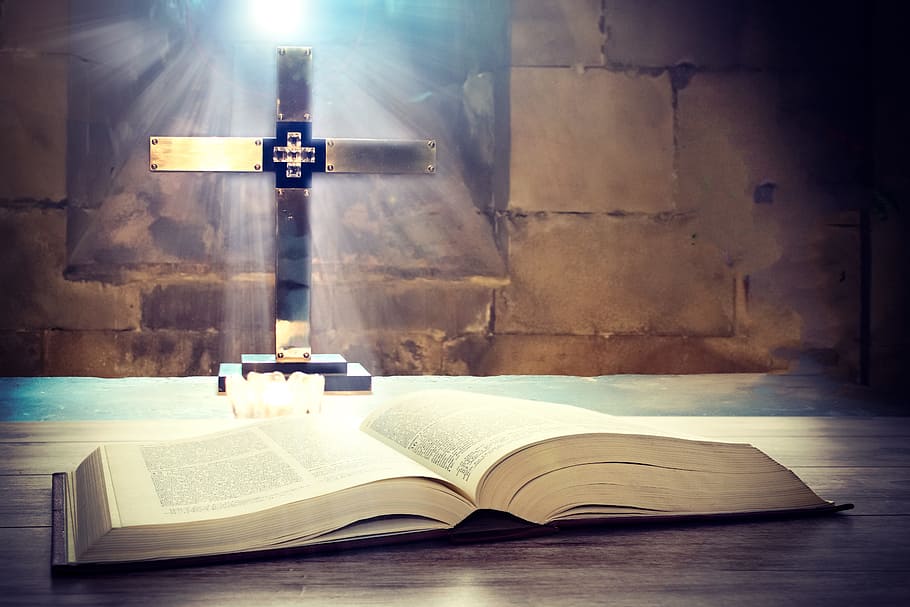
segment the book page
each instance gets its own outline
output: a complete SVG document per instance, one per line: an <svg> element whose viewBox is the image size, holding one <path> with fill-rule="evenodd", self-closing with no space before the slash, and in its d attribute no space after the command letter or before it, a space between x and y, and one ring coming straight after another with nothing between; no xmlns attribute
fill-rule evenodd
<svg viewBox="0 0 910 607"><path fill-rule="evenodd" d="M438 477L409 459L359 432L354 425L331 421L326 415L276 419L196 438L144 445L118 444L104 446L115 500L112 507L123 526L202 520L247 513L387 478L415 476Z"/></svg>
<svg viewBox="0 0 910 607"><path fill-rule="evenodd" d="M631 434L652 433L646 429L623 423L611 416L575 407L470 393L440 390L416 393L379 409L366 418L361 428L366 432L428 467L461 488L476 502L477 487L484 473L502 457L518 449L549 438L596 432L626 433Z"/></svg>

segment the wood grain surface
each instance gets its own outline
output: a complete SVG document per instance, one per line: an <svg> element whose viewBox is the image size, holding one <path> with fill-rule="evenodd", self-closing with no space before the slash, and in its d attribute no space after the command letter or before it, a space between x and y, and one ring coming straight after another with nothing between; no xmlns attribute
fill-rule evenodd
<svg viewBox="0 0 910 607"><path fill-rule="evenodd" d="M217 420L54 422L8 422L0 426L0 605L374 605L395 604L448 605L910 605L910 417L635 417L631 421L718 439L750 442L791 468L825 499L856 504L855 510L821 518L759 522L649 526L576 531L510 542L469 545L431 543L355 550L333 554L235 564L85 576L52 577L50 573L50 473L70 468L100 442L158 440L224 428L240 422Z"/></svg>

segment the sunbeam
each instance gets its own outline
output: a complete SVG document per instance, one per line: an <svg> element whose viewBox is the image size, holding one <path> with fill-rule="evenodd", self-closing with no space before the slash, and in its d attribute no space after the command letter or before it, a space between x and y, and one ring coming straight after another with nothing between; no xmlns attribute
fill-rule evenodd
<svg viewBox="0 0 910 607"><path fill-rule="evenodd" d="M70 158L69 178L73 204L81 219L68 237L69 267L90 276L94 268L116 263L122 272L164 265L190 274L213 271L227 279L221 319L222 356L234 358L245 352L273 350L271 323L275 313L273 176L265 175L151 174L148 166L147 139L152 133L191 136L273 136L275 127L275 47L280 44L306 45L314 48L313 121L314 137L418 139L428 137L438 140L440 167L433 177L316 175L311 203L316 308L312 317L318 347L350 350L360 334L408 324L406 308L382 305L383 290L360 289L366 283L381 285L386 278L459 280L464 275L493 275L502 272L489 221L477 208L477 201L490 200L490 193L471 189L466 160L482 142L472 140L465 116L464 85L481 67L456 49L469 12L453 1L413 10L415 3L351 0L342 2L224 2L149 3L147 10L99 14L73 5L71 52L80 58L71 75L71 143L84 153Z"/></svg>

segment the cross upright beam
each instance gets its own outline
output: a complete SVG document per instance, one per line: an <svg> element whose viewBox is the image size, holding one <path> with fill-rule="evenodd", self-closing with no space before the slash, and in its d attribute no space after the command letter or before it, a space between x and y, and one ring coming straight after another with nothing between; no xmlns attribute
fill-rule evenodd
<svg viewBox="0 0 910 607"><path fill-rule="evenodd" d="M317 139L312 136L312 95L313 53L310 47L285 46L277 48L277 89L275 137L150 137L150 170L154 172L184 171L274 173L276 210L275 281L276 289L275 354L243 355L241 363L223 363L219 375L219 392L225 392L227 375L255 371L269 371L323 373L326 377L326 390L363 392L371 390L371 376L360 364L347 362L341 355L313 354L310 342L312 244L310 218L312 175L318 173L410 173L433 174L436 170L436 144L434 140Z"/></svg>

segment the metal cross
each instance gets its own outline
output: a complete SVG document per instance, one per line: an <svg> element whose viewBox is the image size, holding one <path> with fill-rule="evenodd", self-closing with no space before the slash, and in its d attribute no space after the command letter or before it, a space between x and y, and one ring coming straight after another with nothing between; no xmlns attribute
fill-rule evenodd
<svg viewBox="0 0 910 607"><path fill-rule="evenodd" d="M150 170L154 172L185 171L275 173L276 243L275 270L276 296L275 354L244 354L241 363L223 363L219 372L219 392L225 392L227 375L254 371L269 371L323 373L326 377L326 391L370 391L371 376L360 364L348 362L338 354L313 354L310 347L311 239L309 213L312 173L434 173L436 169L436 141L427 140L313 139L312 134L311 90L312 86L312 49L308 47L278 47L277 52L278 93L275 137L150 137Z"/></svg>

